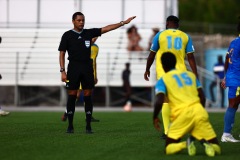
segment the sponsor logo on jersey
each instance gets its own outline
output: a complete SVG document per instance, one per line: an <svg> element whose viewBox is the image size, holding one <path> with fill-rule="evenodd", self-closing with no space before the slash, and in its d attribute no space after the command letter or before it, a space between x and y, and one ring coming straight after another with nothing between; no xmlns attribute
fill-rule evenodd
<svg viewBox="0 0 240 160"><path fill-rule="evenodd" d="M88 49L90 46L90 41L88 40L86 42L85 40L85 45Z"/></svg>

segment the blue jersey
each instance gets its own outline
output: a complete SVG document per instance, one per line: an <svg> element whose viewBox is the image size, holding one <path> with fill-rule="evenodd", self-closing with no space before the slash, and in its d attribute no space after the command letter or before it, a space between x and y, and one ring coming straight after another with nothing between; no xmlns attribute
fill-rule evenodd
<svg viewBox="0 0 240 160"><path fill-rule="evenodd" d="M226 86L240 86L240 38L238 37L231 42L227 52L229 59L228 64L228 68L226 74Z"/></svg>
<svg viewBox="0 0 240 160"><path fill-rule="evenodd" d="M213 70L216 75L221 79L224 79L224 73L225 75L224 70L224 63L216 63L214 66Z"/></svg>

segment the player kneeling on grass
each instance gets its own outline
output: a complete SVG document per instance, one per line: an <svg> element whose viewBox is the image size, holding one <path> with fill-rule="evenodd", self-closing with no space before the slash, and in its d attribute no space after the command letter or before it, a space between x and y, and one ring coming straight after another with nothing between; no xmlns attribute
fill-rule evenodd
<svg viewBox="0 0 240 160"><path fill-rule="evenodd" d="M221 153L221 149L217 140L215 132L212 127L209 121L208 114L204 107L205 99L200 83L196 77L192 72L187 71L183 71L175 69L176 61L176 57L170 52L166 52L162 54L161 60L163 68L166 73L162 78L157 81L155 88L156 96L156 100L154 108L153 119L154 127L158 130L160 130L159 120L158 115L162 108L165 96L169 99L169 104L171 112L170 114L171 118L171 124L169 127L166 139L165 151L167 155L174 154L186 148L188 149L188 154L193 157L196 153L196 148L194 144L195 139L199 140L204 147L207 155L212 157ZM185 141L180 141L183 136L189 132L191 136Z"/></svg>

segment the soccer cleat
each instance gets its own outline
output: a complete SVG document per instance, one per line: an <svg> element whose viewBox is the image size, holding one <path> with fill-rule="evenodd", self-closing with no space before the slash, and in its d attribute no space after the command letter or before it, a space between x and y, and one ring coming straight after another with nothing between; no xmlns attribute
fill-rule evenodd
<svg viewBox="0 0 240 160"><path fill-rule="evenodd" d="M91 122L99 122L100 120L99 119L95 119L93 116L91 119Z"/></svg>
<svg viewBox="0 0 240 160"><path fill-rule="evenodd" d="M166 139L167 135L163 133L160 137L162 138L160 139Z"/></svg>
<svg viewBox="0 0 240 160"><path fill-rule="evenodd" d="M0 116L6 116L10 114L10 112L5 111L1 110L0 112Z"/></svg>
<svg viewBox="0 0 240 160"><path fill-rule="evenodd" d="M128 101L123 108L124 111L127 112L131 112L132 110L132 105L130 101Z"/></svg>
<svg viewBox="0 0 240 160"><path fill-rule="evenodd" d="M215 152L215 153L220 155L221 153L221 149L219 145L217 144L212 144L214 143L211 144Z"/></svg>
<svg viewBox="0 0 240 160"><path fill-rule="evenodd" d="M93 132L91 128L91 126L86 126L86 134L92 134Z"/></svg>
<svg viewBox="0 0 240 160"><path fill-rule="evenodd" d="M91 118L91 122L100 122L100 120L96 119L93 117ZM86 118L85 120L87 121Z"/></svg>
<svg viewBox="0 0 240 160"><path fill-rule="evenodd" d="M193 156L196 155L196 148L194 144L194 142L195 141L191 140L190 136L187 140L187 144L188 152L189 156Z"/></svg>
<svg viewBox="0 0 240 160"><path fill-rule="evenodd" d="M208 155L210 157L214 157L215 155L215 151L211 144L210 144L206 142L202 144L205 146L205 151L206 155Z"/></svg>
<svg viewBox="0 0 240 160"><path fill-rule="evenodd" d="M62 115L61 119L62 121L66 121L67 119L67 113L66 112Z"/></svg>
<svg viewBox="0 0 240 160"><path fill-rule="evenodd" d="M94 132L90 129L88 130L87 128L86 133L87 134L93 134Z"/></svg>
<svg viewBox="0 0 240 160"><path fill-rule="evenodd" d="M68 127L66 133L74 133L74 128L72 127Z"/></svg>
<svg viewBox="0 0 240 160"><path fill-rule="evenodd" d="M221 138L221 142L240 142L240 140L236 140L231 134L229 135L223 135Z"/></svg>

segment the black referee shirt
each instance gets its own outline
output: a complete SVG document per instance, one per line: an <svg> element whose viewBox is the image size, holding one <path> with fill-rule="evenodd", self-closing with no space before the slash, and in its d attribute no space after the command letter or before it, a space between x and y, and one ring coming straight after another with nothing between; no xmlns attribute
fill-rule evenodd
<svg viewBox="0 0 240 160"><path fill-rule="evenodd" d="M68 60L71 61L88 61L90 60L91 48L91 42L92 38L96 37L101 36L101 28L93 28L91 29L84 29L80 32L77 32L73 30L66 31L63 35L58 49L59 51L63 51L68 52Z"/></svg>

